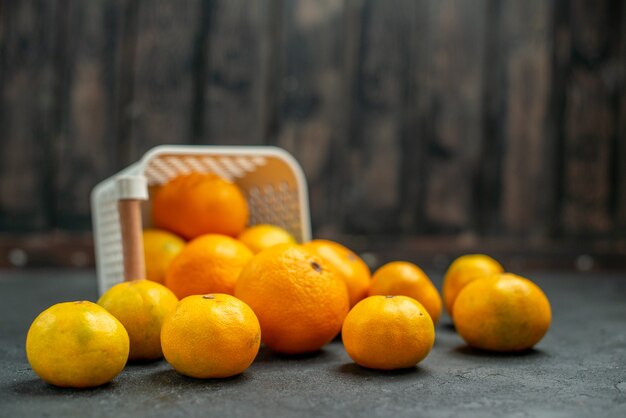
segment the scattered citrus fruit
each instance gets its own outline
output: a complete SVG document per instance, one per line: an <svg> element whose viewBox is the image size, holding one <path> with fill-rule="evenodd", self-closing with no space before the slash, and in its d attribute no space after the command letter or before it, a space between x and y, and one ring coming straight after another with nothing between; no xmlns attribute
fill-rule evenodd
<svg viewBox="0 0 626 418"><path fill-rule="evenodd" d="M264 224L247 227L237 238L243 243L255 254L263 250L279 244L294 243L297 241L284 229L274 225Z"/></svg>
<svg viewBox="0 0 626 418"><path fill-rule="evenodd" d="M342 329L342 337L345 348L350 357L358 364L364 367L387 370L412 367L424 359L429 353L434 343L435 335L434 325L426 309L414 299L406 296L384 296L378 295L369 297L361 301L350 311L345 320Z"/></svg>
<svg viewBox="0 0 626 418"><path fill-rule="evenodd" d="M264 343L273 350L284 353L292 354L316 351L335 337L338 333L349 308L349 300L346 286L339 274L322 258L298 245L290 244L282 244L263 251L253 257L242 271L236 286L235 295L249 305L257 315L261 326Z"/></svg>
<svg viewBox="0 0 626 418"><path fill-rule="evenodd" d="M233 294L236 281L243 267L253 256L252 252L242 243L230 237L216 234L210 234L196 238L190 242L186 246L172 262L166 276L165 284L179 299L194 294L217 293Z"/></svg>
<svg viewBox="0 0 626 418"><path fill-rule="evenodd" d="M371 273L365 262L353 252L344 246L338 243L326 240L319 239L303 244L305 248L317 254L325 260L340 273L346 284L348 290L350 301L350 307L354 306L357 302L366 297L370 284Z"/></svg>
<svg viewBox="0 0 626 418"><path fill-rule="evenodd" d="M182 250L186 242L179 237L169 232L155 229L147 229L143 231L143 237L144 253L146 273L146 279L159 283L164 283L166 271L174 257Z"/></svg>
<svg viewBox="0 0 626 418"><path fill-rule="evenodd" d="M472 254L459 257L450 265L445 275L443 283L442 290L445 307L449 314L453 316L453 310L454 302L461 289L473 280L477 278L489 275L498 274L504 272L503 267L495 260L487 255L477 254Z"/></svg>
<svg viewBox="0 0 626 418"><path fill-rule="evenodd" d="M129 352L129 337L123 326L118 320L99 305L86 301L58 303L45 310L33 321L27 334L26 347L27 358L34 372L48 383L62 387L82 388L98 386L108 382L122 371L127 361Z"/></svg>
<svg viewBox="0 0 626 418"><path fill-rule="evenodd" d="M418 267L412 263L401 261L395 261L386 264L381 267L374 273L371 285L369 291L369 295L401 295L408 296L418 301L425 307L435 325L440 318L442 307L442 302L439 293L434 285L423 271Z"/></svg>
<svg viewBox="0 0 626 418"><path fill-rule="evenodd" d="M153 360L163 357L160 342L160 331L165 317L175 309L178 299L171 291L161 284L146 280L136 280L117 284L104 293L97 302L121 322L127 331L130 339L130 347L129 360Z"/></svg>
<svg viewBox="0 0 626 418"><path fill-rule="evenodd" d="M462 289L455 301L453 312L456 330L469 345L477 348L495 351L518 351L530 348L542 339L549 327L551 320L551 313L549 301L541 289L529 280L509 273L478 278Z"/></svg>
<svg viewBox="0 0 626 418"><path fill-rule="evenodd" d="M161 341L165 358L175 370L184 375L196 378L222 378L239 374L249 367L258 353L261 339L261 331L257 317L250 307L235 297L224 294L192 295L181 300L173 313L166 318L161 333Z"/></svg>
<svg viewBox="0 0 626 418"><path fill-rule="evenodd" d="M212 233L222 234L235 237L243 230L248 220L248 208L246 200L238 186L214 174L206 173L192 173L178 176L161 187L156 193L153 200L152 211L153 222L156 226L173 232L187 239L192 239L201 235Z"/></svg>

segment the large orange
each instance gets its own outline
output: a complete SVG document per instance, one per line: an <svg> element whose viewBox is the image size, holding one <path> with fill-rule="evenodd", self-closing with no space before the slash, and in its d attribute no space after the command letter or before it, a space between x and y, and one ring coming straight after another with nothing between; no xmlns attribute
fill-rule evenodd
<svg viewBox="0 0 626 418"><path fill-rule="evenodd" d="M262 331L263 341L267 346L277 351L290 354L310 352L318 350L337 335L349 308L349 299L345 283L336 271L322 258L298 245L283 244L263 251L253 257L241 273L236 286L235 295L249 305L258 316Z"/></svg>
<svg viewBox="0 0 626 418"><path fill-rule="evenodd" d="M100 306L88 301L58 303L42 312L32 323L27 334L26 345L27 358L34 372L47 382L60 387L84 388L101 385L110 381L124 369L129 353L129 337L122 324L113 316Z"/></svg>
<svg viewBox="0 0 626 418"><path fill-rule="evenodd" d="M162 357L160 341L160 332L165 316L174 310L178 302L177 297L163 285L147 280L135 280L117 284L105 292L98 301L99 305L103 307L120 321L127 331L130 339L130 347L129 360L154 360Z"/></svg>
<svg viewBox="0 0 626 418"><path fill-rule="evenodd" d="M551 311L549 301L541 289L529 280L513 274L506 273L476 279L463 288L454 302L453 317L456 329L463 339L471 346L482 349L497 351L518 351L528 349L541 340L549 328L551 320Z"/></svg>
<svg viewBox="0 0 626 418"><path fill-rule="evenodd" d="M152 203L152 215L153 221L156 226L173 232L187 239L192 239L204 234L214 233L227 235L235 237L243 230L248 220L248 208L246 200L238 187L234 184L223 179L216 175L207 173L192 173L178 176L164 185L157 191Z"/></svg>
<svg viewBox="0 0 626 418"><path fill-rule="evenodd" d="M263 224L259 224L246 228L237 238L249 248L255 254L263 250L279 244L296 243L295 239L284 229L275 225Z"/></svg>
<svg viewBox="0 0 626 418"><path fill-rule="evenodd" d="M364 367L389 370L394 369L412 367L425 358L431 350L434 343L435 333L434 325L426 309L414 299L406 296L382 296L378 295L369 297L361 301L350 311L345 320L342 329L342 339L347 352L356 363Z"/></svg>
<svg viewBox="0 0 626 418"><path fill-rule="evenodd" d="M179 373L196 378L222 378L239 374L249 367L258 353L261 339L261 330L254 312L243 302L232 296L224 294L192 295L181 300L173 313L166 318L161 333L161 341L165 358Z"/></svg>
<svg viewBox="0 0 626 418"><path fill-rule="evenodd" d="M215 234L210 234L197 238L189 243L172 262L166 276L165 285L174 292L179 299L190 295L210 293L222 293L233 294L236 281L244 265L252 258L253 254L245 245L234 239L227 236Z"/></svg>
<svg viewBox="0 0 626 418"><path fill-rule="evenodd" d="M342 276L346 283L349 294L351 307L366 296L370 285L371 272L365 262L353 252L341 244L327 240L317 239L304 244L304 247L314 252L323 258L335 268Z"/></svg>
<svg viewBox="0 0 626 418"><path fill-rule="evenodd" d="M369 291L369 295L402 295L414 298L425 307L434 323L436 324L440 318L442 307L442 301L438 291L425 273L418 267L412 263L401 261L395 261L386 264L381 267L374 273L371 285Z"/></svg>
<svg viewBox="0 0 626 418"><path fill-rule="evenodd" d="M467 284L476 279L483 276L497 274L504 272L503 267L495 260L487 255L479 254L469 254L457 258L449 267L445 275L443 283L442 290L445 307L449 314L453 317L453 308L454 302L458 294Z"/></svg>
<svg viewBox="0 0 626 418"><path fill-rule="evenodd" d="M146 273L146 279L163 284L168 267L172 261L184 247L186 243L179 237L169 232L155 229L147 229L143 231L143 237L144 253Z"/></svg>

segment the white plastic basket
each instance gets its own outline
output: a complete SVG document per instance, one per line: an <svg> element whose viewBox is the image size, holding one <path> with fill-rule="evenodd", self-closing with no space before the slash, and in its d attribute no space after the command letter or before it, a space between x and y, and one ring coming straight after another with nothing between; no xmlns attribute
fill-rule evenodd
<svg viewBox="0 0 626 418"><path fill-rule="evenodd" d="M207 172L214 173L237 184L246 196L250 211L250 224L269 223L286 228L299 242L308 241L311 237L307 184L302 169L296 160L283 149L267 146L159 146L150 150L137 162L97 185L91 193L91 201L98 283L100 295L113 285L124 281L121 230L117 206L116 179L123 175L142 176L146 178L149 190L165 183L178 175L193 172ZM144 228L152 226L150 197L142 206Z"/></svg>

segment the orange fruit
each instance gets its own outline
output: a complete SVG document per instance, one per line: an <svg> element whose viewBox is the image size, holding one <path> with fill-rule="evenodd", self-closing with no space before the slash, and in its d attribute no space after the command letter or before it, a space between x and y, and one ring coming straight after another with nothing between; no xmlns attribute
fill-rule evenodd
<svg viewBox="0 0 626 418"><path fill-rule="evenodd" d="M306 248L317 254L323 258L340 273L346 284L350 299L350 307L354 306L357 302L366 297L370 284L371 272L365 262L353 252L339 243L321 239L311 241L302 245Z"/></svg>
<svg viewBox="0 0 626 418"><path fill-rule="evenodd" d="M238 186L214 174L206 173L192 173L178 176L161 187L155 194L152 204L152 216L153 222L156 226L173 232L187 239L192 239L205 234L214 233L227 235L235 237L242 231L247 223L249 214L247 202Z"/></svg>
<svg viewBox="0 0 626 418"><path fill-rule="evenodd" d="M371 285L369 291L369 295L402 295L410 297L418 301L425 307L435 325L440 318L442 307L442 302L439 293L434 285L423 271L418 267L412 263L401 261L395 261L386 264L381 267L374 273Z"/></svg>
<svg viewBox="0 0 626 418"><path fill-rule="evenodd" d="M261 224L246 228L237 238L249 248L255 254L263 250L279 244L296 243L295 239L285 230L277 226L266 224Z"/></svg>
<svg viewBox="0 0 626 418"><path fill-rule="evenodd" d="M343 324L342 331L342 337L345 348L350 357L358 364L364 367L387 370L412 367L424 359L430 352L434 343L435 335L434 325L424 306L412 298L405 296L384 296L378 295L369 297L359 302L348 314Z"/></svg>
<svg viewBox="0 0 626 418"><path fill-rule="evenodd" d="M144 253L146 273L146 279L159 283L164 283L166 272L171 262L185 246L185 241L170 232L154 229L147 229L143 231L143 237Z"/></svg>
<svg viewBox="0 0 626 418"><path fill-rule="evenodd" d="M551 311L549 301L541 289L528 279L509 273L505 273L476 279L463 288L457 297L453 307L455 328L461 336L470 346L486 350L499 351L518 351L529 349L541 340L548 330L551 320Z"/></svg>
<svg viewBox="0 0 626 418"><path fill-rule="evenodd" d="M155 360L162 357L162 352L160 342L160 332L165 316L172 312L178 303L178 299L171 291L161 284L146 280L136 280L117 284L104 293L97 302L121 322L127 331L130 339L130 347L129 360Z"/></svg>
<svg viewBox="0 0 626 418"><path fill-rule="evenodd" d="M349 300L346 286L339 274L322 258L298 245L284 244L265 250L254 256L241 272L235 290L235 296L247 303L257 315L261 326L264 343L273 350L284 353L292 354L316 351L335 337L338 333L349 308Z"/></svg>
<svg viewBox="0 0 626 418"><path fill-rule="evenodd" d="M261 336L261 330L255 313L243 302L232 296L224 294L190 295L179 302L174 312L166 318L161 333L161 341L165 358L172 367L181 374L196 378L223 378L241 373L250 366L259 351Z"/></svg>
<svg viewBox="0 0 626 418"><path fill-rule="evenodd" d="M51 384L62 387L82 388L98 386L110 381L122 371L127 361L129 350L129 337L122 324L102 307L87 301L57 303L38 315L29 328L26 341L26 352L28 360L34 372L45 381Z"/></svg>
<svg viewBox="0 0 626 418"><path fill-rule="evenodd" d="M446 309L451 316L453 316L453 310L454 302L460 290L469 283L477 278L489 275L503 273L504 269L497 261L487 255L479 254L471 254L459 257L450 265L445 275L442 288L444 302Z"/></svg>
<svg viewBox="0 0 626 418"><path fill-rule="evenodd" d="M209 234L195 239L188 244L172 262L166 276L165 284L180 299L193 294L220 293L233 294L236 281L242 269L253 256L252 252L243 244L236 240L227 236L214 234Z"/></svg>

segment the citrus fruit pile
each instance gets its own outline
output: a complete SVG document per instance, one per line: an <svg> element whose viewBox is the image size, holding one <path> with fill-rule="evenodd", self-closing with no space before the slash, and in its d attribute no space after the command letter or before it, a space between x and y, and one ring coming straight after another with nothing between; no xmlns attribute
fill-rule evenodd
<svg viewBox="0 0 626 418"><path fill-rule="evenodd" d="M26 352L32 368L42 379L57 386L82 388L105 384L122 371L127 361L152 361L163 357L178 373L195 378L223 378L241 373L252 364L262 343L270 349L288 355L315 352L341 334L346 353L362 367L385 370L413 367L426 357L434 346L436 325L445 306L460 336L472 347L497 351L516 351L530 348L546 334L551 318L549 302L540 288L528 280L506 272L496 260L484 255L464 255L453 262L444 277L443 298L424 271L407 261L391 261L372 273L360 256L339 243L319 239L299 244L285 228L266 224L247 226L249 211L245 197L236 185L212 174L193 173L179 176L155 191L152 197L152 219L154 227L143 232L147 278L120 283L103 294L96 304L85 301L61 303L44 310L33 322L27 335Z"/></svg>

